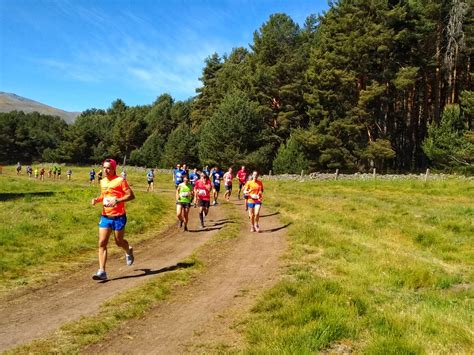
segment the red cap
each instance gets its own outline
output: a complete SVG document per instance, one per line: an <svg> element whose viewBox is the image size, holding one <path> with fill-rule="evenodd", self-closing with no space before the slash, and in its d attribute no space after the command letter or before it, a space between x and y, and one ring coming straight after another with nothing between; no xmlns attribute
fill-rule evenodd
<svg viewBox="0 0 474 355"><path fill-rule="evenodd" d="M104 160L103 164L107 162L109 162L111 167L115 170L113 171L116 171L116 168L117 164L115 160L113 159L107 159L105 160Z"/></svg>

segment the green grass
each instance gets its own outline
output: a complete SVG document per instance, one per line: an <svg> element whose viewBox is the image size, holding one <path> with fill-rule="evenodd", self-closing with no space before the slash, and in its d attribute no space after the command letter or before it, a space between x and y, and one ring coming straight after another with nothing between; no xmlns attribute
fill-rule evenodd
<svg viewBox="0 0 474 355"><path fill-rule="evenodd" d="M357 353L472 353L474 349L472 326L473 302L474 181L448 180L428 183L413 181L339 181L298 183L298 182L265 182L266 204L278 207L284 222L292 222L289 230L290 250L287 256L288 268L281 282L266 293L258 302L245 324L248 346L245 351L252 353L312 353L323 350L349 349Z"/></svg>
<svg viewBox="0 0 474 355"><path fill-rule="evenodd" d="M289 223L290 248L286 258L288 264L281 281L259 300L244 324L248 345L242 350L249 353L302 353L350 351L369 354L390 353L399 354L418 353L474 353L472 324L473 292L474 181L452 179L425 183L417 181L383 181L265 182L265 204L280 211L282 222ZM88 168L74 168L73 181L37 181L15 176L13 167L8 167L0 177L0 250L1 290L7 292L18 286L31 284L65 268L69 270L96 259L97 225L100 208L90 206L90 199L98 193L98 187L88 187ZM21 348L22 352L78 352L84 346L98 341L125 320L138 317L170 293L174 286L189 282L191 275L201 269L201 261L192 256L193 267L167 273L139 287L118 296L102 307L100 314L65 325L52 336ZM162 197L162 192L145 194L146 181L144 172L130 170L128 179L137 195L137 200L127 204L129 219L126 236L132 243L152 236L174 219L173 199ZM230 224L223 229L214 241L223 241L230 235L238 235L238 224ZM172 189L171 176L158 176L156 188ZM206 246L209 253L215 245L211 243Z"/></svg>
<svg viewBox="0 0 474 355"><path fill-rule="evenodd" d="M100 213L100 206L94 206L90 204L91 199L99 194L99 187L88 185L88 172L91 168L81 168L73 167L73 181L66 181L64 175L62 181L54 181L48 178L44 182L24 176L15 176L13 167L6 167L0 177L0 292L5 293L17 287L33 284L46 279L61 270L70 270L78 267L85 262L93 262L96 258L98 229L97 225ZM152 237L171 222L174 216L173 199L160 193L145 193L146 183L145 172L130 170L127 177L137 198L126 205L128 217L126 237L132 244ZM158 175L156 188L164 187L172 188L171 177ZM111 247L111 253L118 252L117 248Z"/></svg>

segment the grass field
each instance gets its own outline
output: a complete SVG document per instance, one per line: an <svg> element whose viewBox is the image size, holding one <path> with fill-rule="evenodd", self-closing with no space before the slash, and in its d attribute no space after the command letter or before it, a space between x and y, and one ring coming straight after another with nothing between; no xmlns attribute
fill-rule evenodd
<svg viewBox="0 0 474 355"><path fill-rule="evenodd" d="M265 206L279 212L282 220L288 227L290 247L285 259L287 266L280 282L257 301L250 314L239 328L244 330L248 342L242 351L248 353L281 353L348 352L376 354L474 353L473 329L474 197L474 181L451 179L443 181L360 181L290 182L265 181ZM91 206L90 199L98 193L98 186L88 186L88 168L74 168L73 181L37 181L14 175L13 167L8 167L0 177L0 279L2 292L7 292L18 286L32 284L62 270L71 270L85 262L94 262L96 258L97 225L100 208ZM138 198L126 205L129 217L127 233L131 241L149 238L174 219L173 200L159 193L145 193L146 184L143 172L128 170L128 178ZM103 309L114 324L143 314L142 304L149 305L167 294L170 287L167 283L186 282L189 269L171 279L158 279L144 285L137 302L115 312L106 304ZM98 316L65 327L75 340L68 345L63 338L59 341L67 351L78 351L81 345L103 337L104 329ZM171 188L170 176L158 176L157 188ZM50 349L50 345L40 344L36 349ZM118 304L122 302L124 295L117 295Z"/></svg>
<svg viewBox="0 0 474 355"><path fill-rule="evenodd" d="M95 185L90 186L88 180L89 168L73 167L72 181L66 181L63 170L62 180L45 179L41 181L25 176L15 176L14 167L5 167L0 177L0 291L4 293L18 286L28 285L45 279L61 271L78 267L84 262L95 260L97 251L98 220L101 211L100 206L94 206L90 204L91 199L99 194L99 187ZM127 227L127 239L133 243L152 237L169 224L174 215L173 199L160 193L146 193L146 180L144 172L129 169L127 178L138 199L127 204L126 209L129 216ZM157 176L155 188L172 188L171 176ZM119 252L118 248L112 247L111 252Z"/></svg>
<svg viewBox="0 0 474 355"><path fill-rule="evenodd" d="M266 182L266 204L275 207L280 211L283 221L289 223L290 249L287 259L289 266L282 281L264 296L253 309L244 326L249 344L246 353L313 353L321 350L339 352L349 351L372 354L447 353L473 353L473 292L474 182L465 180L448 180L425 183L417 181L339 181L299 183L295 182Z"/></svg>

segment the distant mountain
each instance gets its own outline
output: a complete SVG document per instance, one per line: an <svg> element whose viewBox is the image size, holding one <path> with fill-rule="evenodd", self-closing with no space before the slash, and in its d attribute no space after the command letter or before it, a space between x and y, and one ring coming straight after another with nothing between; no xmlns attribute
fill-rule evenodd
<svg viewBox="0 0 474 355"><path fill-rule="evenodd" d="M30 113L35 111L45 115L49 115L58 116L64 119L68 123L73 123L75 119L81 112L69 112L46 105L23 97L17 95L12 93L0 92L0 112L22 111L26 113Z"/></svg>

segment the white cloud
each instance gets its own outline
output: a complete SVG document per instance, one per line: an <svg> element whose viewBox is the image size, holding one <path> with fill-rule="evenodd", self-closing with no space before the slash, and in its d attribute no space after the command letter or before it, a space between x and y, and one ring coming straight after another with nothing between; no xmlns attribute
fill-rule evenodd
<svg viewBox="0 0 474 355"><path fill-rule="evenodd" d="M87 8L72 2L59 2L61 10L65 16L80 17L85 24L82 39L75 38L73 34L64 33L62 37L67 50L63 58L49 57L38 59L38 63L56 72L57 76L75 81L127 87L155 96L167 92L174 96L185 98L195 95L195 89L201 85L198 79L201 76L205 58L216 52L221 55L232 50L232 45L215 37L211 38L203 36L198 29L210 25L201 19L188 15L186 25L182 24L183 18L157 17L151 21L146 18L125 10L112 14L106 14L91 6ZM214 17L224 17L230 15L221 11L215 13ZM159 31L163 28L168 30Z"/></svg>

